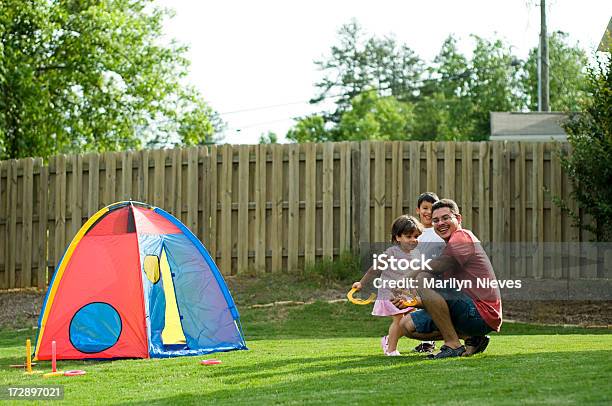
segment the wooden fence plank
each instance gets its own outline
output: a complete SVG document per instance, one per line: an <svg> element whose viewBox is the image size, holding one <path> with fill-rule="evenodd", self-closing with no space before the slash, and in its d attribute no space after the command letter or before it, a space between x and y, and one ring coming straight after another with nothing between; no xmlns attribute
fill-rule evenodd
<svg viewBox="0 0 612 406"><path fill-rule="evenodd" d="M44 165L42 158L36 158L36 164L40 169L39 196L39 206L38 210L39 216L39 233L37 254L38 256L37 283L37 287L40 289L44 289L47 285L47 224L48 220L47 218L48 190L49 186L48 181L48 167Z"/></svg>
<svg viewBox="0 0 612 406"><path fill-rule="evenodd" d="M238 210L238 227L244 236L250 236L254 230L255 238L259 238L255 226L253 231L249 230L249 178L250 152L251 146L247 145L241 145L237 147L239 156L238 179L238 197L239 201ZM248 255L250 238L238 238L237 245L237 272L239 273L248 271Z"/></svg>
<svg viewBox="0 0 612 406"><path fill-rule="evenodd" d="M56 183L55 179L56 175L56 162L57 156L49 158L48 174L48 184L49 188L47 212L47 216L48 220L47 225L48 234L47 241L47 247L46 258L48 259L47 270L48 280L51 280L55 270L56 259L55 254L55 197L57 193L56 188Z"/></svg>
<svg viewBox="0 0 612 406"><path fill-rule="evenodd" d="M195 235L197 235L198 229L198 184L199 186L198 177L198 147L190 147L188 150L187 183L187 199L188 203L187 207L188 211L187 216L187 222L186 224ZM165 156L164 158L164 170L165 168Z"/></svg>
<svg viewBox="0 0 612 406"><path fill-rule="evenodd" d="M66 224L66 167L65 162L67 158L63 155L58 155L56 162L56 174L55 178L56 184L55 207L55 266L57 266L66 248L66 240L65 236Z"/></svg>
<svg viewBox="0 0 612 406"><path fill-rule="evenodd" d="M504 266L503 255L499 245L503 243L505 218L504 217L503 186L504 173L503 170L503 142L492 142L493 154L493 175L491 181L492 192L493 196L491 221L493 230L491 242L492 242L492 258L493 266L498 277L506 277Z"/></svg>
<svg viewBox="0 0 612 406"><path fill-rule="evenodd" d="M455 143L451 141L448 141L443 144L444 146L444 190L443 195L445 198L456 199L455 194Z"/></svg>
<svg viewBox="0 0 612 406"><path fill-rule="evenodd" d="M148 150L142 150L142 151L135 153L132 158L132 163L133 167L132 174L132 198L137 201L146 203L148 183ZM136 177L134 178L134 173Z"/></svg>
<svg viewBox="0 0 612 406"><path fill-rule="evenodd" d="M322 175L323 179L322 191L323 211L323 228L322 232L323 256L330 259L333 257L334 241L334 228L333 211L334 201L333 197L334 177L333 165L334 155L334 143L323 143L323 171Z"/></svg>
<svg viewBox="0 0 612 406"><path fill-rule="evenodd" d="M544 165L544 146L542 143L532 144L533 163L533 174L538 174L533 183L533 190L532 194L533 198L532 223L533 230L532 235L533 242L537 244L537 249L533 258L532 277L541 278L544 276L543 262L543 253L542 244L544 241L544 209L543 205L544 197L543 183Z"/></svg>
<svg viewBox="0 0 612 406"><path fill-rule="evenodd" d="M427 187L428 191L433 192L440 194L440 188L438 183L437 170L437 154L438 144L433 142L426 142L425 144L427 159Z"/></svg>
<svg viewBox="0 0 612 406"><path fill-rule="evenodd" d="M473 222L473 195L472 191L473 187L472 144L471 142L461 142L460 147L462 152L461 173L461 184L462 200L461 204L462 222L464 227L471 230Z"/></svg>
<svg viewBox="0 0 612 406"><path fill-rule="evenodd" d="M115 202L116 169L116 156L114 152L108 152L104 154L105 172L105 183L104 200L103 205L106 206L111 204Z"/></svg>
<svg viewBox="0 0 612 406"><path fill-rule="evenodd" d="M403 206L403 143L396 141L391 144L392 152L391 189L391 194L392 218L394 219L404 213Z"/></svg>
<svg viewBox="0 0 612 406"><path fill-rule="evenodd" d="M221 146L222 158L222 168L220 182L221 195L220 198L221 203L220 240L221 255L220 268L223 274L228 275L232 275L232 226L231 222L232 206L232 181L233 153L232 146L228 145Z"/></svg>
<svg viewBox="0 0 612 406"><path fill-rule="evenodd" d="M304 193L305 208L304 215L304 260L307 267L315 262L316 240L316 176L316 166L317 162L316 153L316 148L317 144L309 143L303 146L305 158Z"/></svg>
<svg viewBox="0 0 612 406"><path fill-rule="evenodd" d="M202 213L199 225L198 235L207 250L209 249L209 241L208 231L210 227L210 186L209 155L207 147L198 148L198 159L202 166L198 165L200 188L201 193L198 199L198 204L201 208Z"/></svg>
<svg viewBox="0 0 612 406"><path fill-rule="evenodd" d="M208 233L209 243L208 247L214 260L216 261L218 257L218 242L217 244L218 235L217 231L218 225L218 210L219 206L218 201L218 180L220 175L218 168L218 147L213 145L210 150L209 168L210 186L210 227Z"/></svg>
<svg viewBox="0 0 612 406"><path fill-rule="evenodd" d="M133 152L123 152L121 156L122 166L122 182L121 186L122 194L122 200L133 200L132 191L132 178L133 156Z"/></svg>
<svg viewBox="0 0 612 406"><path fill-rule="evenodd" d="M172 170L171 170L173 182L172 183L174 187L174 200L173 198L174 213L175 217L182 221L183 211L183 189L182 174L183 164L182 153L181 149L176 148L172 150Z"/></svg>
<svg viewBox="0 0 612 406"><path fill-rule="evenodd" d="M340 227L339 244L340 252L344 252L350 250L351 238L351 194L350 190L351 186L351 154L350 143L346 142L340 143L340 176L339 180L340 198Z"/></svg>
<svg viewBox="0 0 612 406"><path fill-rule="evenodd" d="M267 155L268 146L265 144L261 144L256 147L256 186L255 190L256 210L256 230L258 237L255 242L255 265L257 273L264 273L266 270L266 218L266 204L267 188L266 177Z"/></svg>
<svg viewBox="0 0 612 406"><path fill-rule="evenodd" d="M351 168L351 178L350 182L351 188L350 196L351 202L351 210L350 217L352 226L351 227L351 245L353 253L358 253L361 239L360 235L361 207L361 191L362 187L361 176L361 154L360 143L356 142L350 142Z"/></svg>
<svg viewBox="0 0 612 406"><path fill-rule="evenodd" d="M72 201L70 202L71 206L71 221L72 227L71 234L71 238L77 234L82 225L83 209L83 186L82 182L83 172L83 160L81 155L71 155L72 177Z"/></svg>
<svg viewBox="0 0 612 406"><path fill-rule="evenodd" d="M9 199L8 193L10 182L9 165L10 165L9 161L0 161L0 220L4 220L0 224L0 265L2 268L2 276L0 279L0 289L9 289L8 276L8 228L9 212Z"/></svg>
<svg viewBox="0 0 612 406"><path fill-rule="evenodd" d="M88 161L88 217L90 217L98 211L99 207L99 154L91 153L87 155Z"/></svg>
<svg viewBox="0 0 612 406"><path fill-rule="evenodd" d="M299 224L299 144L289 146L288 190L289 195L288 228L288 271L296 271L298 268L298 260Z"/></svg>
<svg viewBox="0 0 612 406"><path fill-rule="evenodd" d="M7 268L8 276L7 286L10 288L16 288L16 259L17 251L16 247L17 237L17 202L19 198L17 186L18 172L18 160L11 160L9 170L7 177L8 183L8 210L10 214L8 220L9 222L7 239L8 243L6 252L8 259L8 264Z"/></svg>
<svg viewBox="0 0 612 406"><path fill-rule="evenodd" d="M283 265L282 261L283 257L283 217L283 184L284 180L283 159L284 146L276 144L272 146L272 174L274 181L271 196L272 201L270 234L271 240L271 250L272 258L271 260L272 272L281 272Z"/></svg>
<svg viewBox="0 0 612 406"><path fill-rule="evenodd" d="M551 154L551 198L562 198L562 180L561 165L558 153L555 144L550 144ZM552 241L558 242L562 242L562 231L560 219L562 214L558 205L553 202L551 204L551 233ZM556 279L563 278L562 259L561 251L558 255L553 255L552 260L552 269L551 276Z"/></svg>
<svg viewBox="0 0 612 406"><path fill-rule="evenodd" d="M153 199L146 202L157 207L164 208L165 182L165 171L166 151L162 149L151 151L153 158L154 167L153 172L154 176L153 181ZM193 231L189 223L184 224ZM180 176L182 180L182 172ZM190 190L194 188L187 188Z"/></svg>
<svg viewBox="0 0 612 406"><path fill-rule="evenodd" d="M503 177L502 192L502 200L503 216L504 222L502 246L500 246L500 250L503 260L503 265L506 277L510 278L512 274L511 268L513 267L514 262L512 261L510 248L511 234L511 204L510 200L511 196L511 178L510 167L511 151L508 142L504 141L502 149L502 155L503 159L502 164L502 173Z"/></svg>
<svg viewBox="0 0 612 406"><path fill-rule="evenodd" d="M513 143L516 154L515 163L515 174L514 179L515 193L513 198L515 209L515 236L516 256L517 256L515 277L526 277L526 272L527 262L525 257L526 253L525 247L526 239L526 216L525 212L526 208L526 167L526 159L525 146L524 142Z"/></svg>
<svg viewBox="0 0 612 406"><path fill-rule="evenodd" d="M481 178L480 177L479 194L479 227L477 235L482 242L490 242L489 222L490 216L489 209L490 175L489 171L490 167L490 163L489 144L486 142L481 142L479 148L479 171Z"/></svg>
<svg viewBox="0 0 612 406"><path fill-rule="evenodd" d="M423 143L414 141L409 143L410 147L410 154L409 189L410 191L408 199L408 214L412 215L416 215L418 197L422 192L420 182L420 173L421 167L420 163L421 159L420 154Z"/></svg>
<svg viewBox="0 0 612 406"><path fill-rule="evenodd" d="M374 144L375 159L374 162L374 177L373 181L374 187L374 194L373 198L374 202L374 242L382 242L386 241L386 230L388 226L385 222L385 209L387 197L385 187L386 174L385 173L385 162L386 158L385 149L385 143L379 142Z"/></svg>
<svg viewBox="0 0 612 406"><path fill-rule="evenodd" d="M359 205L359 245L371 242L370 215L371 202L370 199L370 188L371 183L370 174L370 149L372 144L368 140L360 143L360 151L359 176L360 180Z"/></svg>
<svg viewBox="0 0 612 406"><path fill-rule="evenodd" d="M22 255L21 264L21 279L20 287L32 287L32 269L33 237L32 231L33 199L33 176L34 158L27 158L22 160L23 168L22 220L22 232L21 251Z"/></svg>

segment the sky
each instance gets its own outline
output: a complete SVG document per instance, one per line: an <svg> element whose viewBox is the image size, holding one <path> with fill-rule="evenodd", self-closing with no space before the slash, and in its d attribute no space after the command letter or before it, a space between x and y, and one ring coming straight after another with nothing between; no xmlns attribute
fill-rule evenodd
<svg viewBox="0 0 612 406"><path fill-rule="evenodd" d="M175 16L164 23L164 35L190 47L186 57L191 61L188 82L198 88L209 105L220 114L227 126L222 143L241 144L256 144L261 135L271 131L277 134L280 142L285 142L286 131L295 123L294 118L332 108L331 104L313 106L307 102L318 93L314 85L322 76L313 61L325 59L336 42L338 28L355 18L367 35L380 37L392 35L398 43L405 43L426 63L431 62L447 36L453 34L459 41L459 50L469 56L473 47L470 33L489 39L498 38L513 46L512 51L518 58L525 59L530 48L538 46L540 26L540 2L532 0L439 0L435 1L381 0L324 0L295 1L285 0L225 0L221 1L185 0L155 0L156 5L175 10ZM590 55L596 49L612 14L612 1L598 0L548 0L546 4L548 33L559 30L569 34L571 42L578 42Z"/></svg>

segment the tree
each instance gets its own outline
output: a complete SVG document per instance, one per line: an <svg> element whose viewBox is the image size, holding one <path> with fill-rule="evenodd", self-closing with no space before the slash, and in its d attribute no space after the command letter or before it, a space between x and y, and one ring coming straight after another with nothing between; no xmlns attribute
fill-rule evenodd
<svg viewBox="0 0 612 406"><path fill-rule="evenodd" d="M429 76L421 88L421 96L415 107L417 119L414 137L423 140L467 140L473 133L473 123L471 119L474 109L471 98L470 89L470 76L471 68L466 57L458 51L455 37L449 36L443 43L441 50L434 60L434 64L428 70Z"/></svg>
<svg viewBox="0 0 612 406"><path fill-rule="evenodd" d="M0 159L30 156L48 156L55 153L94 150L98 151L137 148L147 144L164 145L171 143L193 145L209 142L220 123L210 108L195 90L182 84L189 63L183 56L187 48L175 44L161 45L162 21L170 12L154 7L152 0L113 0L89 1L3 0L0 7Z"/></svg>
<svg viewBox="0 0 612 406"><path fill-rule="evenodd" d="M325 115L326 119L335 123L339 123L343 113L350 108L352 99L363 92L373 89L377 91L380 96L394 96L401 101L411 101L417 96L423 64L410 48L404 45L398 45L394 38L388 37L381 39L374 37L366 39L362 28L354 19L349 24L342 25L338 32L339 43L331 47L331 53L326 59L314 62L324 74L322 80L314 84L321 92L310 102L318 103L327 98L335 98L336 109L333 113Z"/></svg>
<svg viewBox="0 0 612 406"><path fill-rule="evenodd" d="M586 223L578 211L573 211L559 197L555 197L555 202L573 217L575 225L594 234L596 241L612 241L612 229L609 225L609 221L612 216L612 164L612 95L612 58L609 53L607 58L600 59L597 65L588 69L587 82L588 97L582 99L580 112L571 114L570 118L564 125L572 149L571 153L561 151L561 164L571 180L573 187L571 197L578 203L578 208L593 219L593 224Z"/></svg>
<svg viewBox="0 0 612 406"><path fill-rule="evenodd" d="M469 92L473 110L471 118L473 125L473 140L487 140L490 133L490 111L520 111L525 103L524 96L520 93L519 78L520 73L518 64L510 51L510 47L499 40L490 41L474 35L476 44L470 66Z"/></svg>
<svg viewBox="0 0 612 406"><path fill-rule="evenodd" d="M397 100L394 96L379 97L376 91L367 91L353 98L351 102L351 109L343 114L336 131L338 140L408 140L412 131L414 118L411 104Z"/></svg>
<svg viewBox="0 0 612 406"><path fill-rule="evenodd" d="M372 140L405 140L410 139L414 122L413 106L409 103L399 101L393 96L380 97L374 89L357 95L352 99L350 108L342 114L340 122L336 125L326 124L324 116L318 115L313 115L300 119L296 125L288 132L287 138L297 142L310 142Z"/></svg>
<svg viewBox="0 0 612 406"><path fill-rule="evenodd" d="M277 134L271 131L268 131L267 134L261 134L259 140L259 144L277 144L278 140Z"/></svg>
<svg viewBox="0 0 612 406"><path fill-rule="evenodd" d="M549 36L550 105L552 111L578 111L586 95L586 88L587 84L586 71L588 60L585 51L576 44L570 46L568 34L558 31ZM524 65L524 71L521 80L522 91L527 95L527 107L532 111L538 111L538 75L537 70L538 48L534 48L529 51L529 55Z"/></svg>
<svg viewBox="0 0 612 406"><path fill-rule="evenodd" d="M333 133L326 128L326 119L322 115L315 114L303 117L298 120L295 126L288 131L287 135L287 139L300 143L309 142L318 142L335 141L332 137Z"/></svg>

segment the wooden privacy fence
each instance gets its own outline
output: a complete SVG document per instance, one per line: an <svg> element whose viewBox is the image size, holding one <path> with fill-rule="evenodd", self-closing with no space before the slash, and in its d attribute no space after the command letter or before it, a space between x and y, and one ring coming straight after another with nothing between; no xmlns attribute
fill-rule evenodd
<svg viewBox="0 0 612 406"><path fill-rule="evenodd" d="M551 194L567 197L571 190L570 182L562 171L553 143L497 142L345 142L314 144L219 146L182 149L53 156L46 166L40 157L0 162L0 288L44 287L67 246L82 224L100 208L116 201L132 199L161 207L183 221L204 243L224 274L251 272L277 272L302 268L322 257L331 258L344 251L357 249L360 243L387 241L391 220L403 213L414 213L417 196L423 191L435 191L439 196L455 199L460 206L466 227L472 229L482 241L528 242L588 240L551 201ZM534 276L547 277L541 270L535 270Z"/></svg>

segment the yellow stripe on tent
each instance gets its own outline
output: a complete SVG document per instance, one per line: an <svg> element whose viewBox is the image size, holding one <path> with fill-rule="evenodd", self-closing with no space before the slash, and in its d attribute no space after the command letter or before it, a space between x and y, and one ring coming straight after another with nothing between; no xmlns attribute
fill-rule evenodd
<svg viewBox="0 0 612 406"><path fill-rule="evenodd" d="M186 342L182 327L177 303L176 299L174 286L165 248L161 252L160 264L162 279L164 294L166 303L165 312L165 326L162 332L162 341L164 345L175 344L185 344Z"/></svg>
<svg viewBox="0 0 612 406"><path fill-rule="evenodd" d="M82 238L92 225L102 216L109 211L109 207L104 207L97 212L87 220L87 221L79 230L71 242L64 256L53 280L53 283L51 287L45 304L45 308L41 322L39 335L35 350L35 360L37 360L37 354L39 353L39 349L44 333L46 323L55 295L64 272L76 247Z"/></svg>

